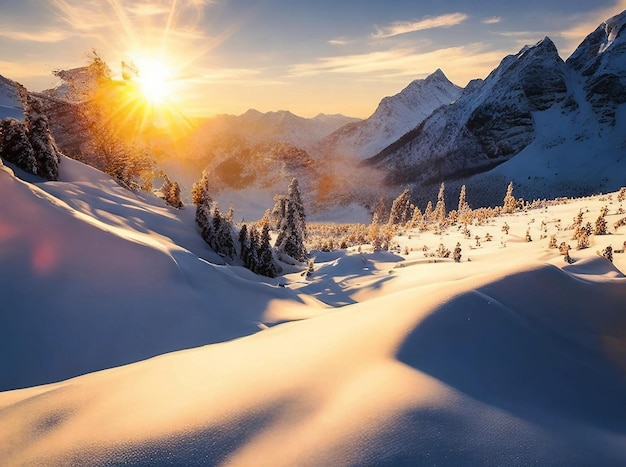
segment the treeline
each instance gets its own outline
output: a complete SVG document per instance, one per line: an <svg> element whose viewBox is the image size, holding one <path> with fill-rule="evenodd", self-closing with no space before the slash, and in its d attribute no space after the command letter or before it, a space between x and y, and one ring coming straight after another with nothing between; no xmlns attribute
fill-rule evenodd
<svg viewBox="0 0 626 467"><path fill-rule="evenodd" d="M238 261L245 267L257 274L269 277L276 277L281 271L280 263L295 263L307 261L308 252L303 242L307 239L306 216L297 180L294 178L289 185L287 195L276 195L274 209L267 211L260 221L249 224L235 225L233 218L234 213L232 206L225 215L221 213L218 204L210 196L210 178L208 172L204 171L200 180L195 183L192 190L192 199L196 207L195 219L203 239L214 251L223 257ZM273 247L271 243L271 234L272 226L277 233Z"/></svg>

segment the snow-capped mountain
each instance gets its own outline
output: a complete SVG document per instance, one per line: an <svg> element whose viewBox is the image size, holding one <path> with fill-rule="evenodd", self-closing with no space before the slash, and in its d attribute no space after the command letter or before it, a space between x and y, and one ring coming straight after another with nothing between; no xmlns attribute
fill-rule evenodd
<svg viewBox="0 0 626 467"><path fill-rule="evenodd" d="M0 118L11 117L20 119L24 119L24 106L23 104L26 91L23 86L0 75Z"/></svg>
<svg viewBox="0 0 626 467"><path fill-rule="evenodd" d="M375 112L368 118L363 121L351 123L339 129L321 141L316 149L320 154L363 159L373 156L419 124L437 108L453 101L461 95L461 88L451 83L442 71L439 69L425 79L417 79L412 82L398 94L383 98Z"/></svg>
<svg viewBox="0 0 626 467"><path fill-rule="evenodd" d="M233 139L241 139L250 144L273 142L288 143L308 150L313 144L344 125L359 121L359 119L338 115L332 115L320 114L313 118L304 118L285 110L263 113L253 108L241 115L221 115L205 120L191 138L201 143L210 143L214 140Z"/></svg>
<svg viewBox="0 0 626 467"><path fill-rule="evenodd" d="M435 190L427 187L454 180L476 186L474 202L479 203L493 203L497 199L489 199L495 186L502 185L502 192L509 180L515 180L519 195L526 197L547 197L559 195L578 195L614 189L620 186L626 176L626 161L622 161L626 140L623 129L626 98L626 45L623 34L626 17L626 12L608 20L586 39L565 63L561 58L553 42L547 37L533 46L526 46L518 54L507 56L485 80L470 83L459 99L436 110L417 127L367 161L371 165L388 171L388 181L395 185L413 185L423 193Z"/></svg>

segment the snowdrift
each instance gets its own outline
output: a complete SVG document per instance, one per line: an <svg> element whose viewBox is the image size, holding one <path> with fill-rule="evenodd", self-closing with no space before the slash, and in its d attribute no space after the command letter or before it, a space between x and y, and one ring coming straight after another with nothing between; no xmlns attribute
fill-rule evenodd
<svg viewBox="0 0 626 467"><path fill-rule="evenodd" d="M574 267L562 268L540 264L442 284L419 287L347 307L311 320L283 324L240 340L175 353L50 385L0 394L0 457L10 464L52 465L141 463L267 465L547 465L620 465L626 463L626 294L626 279L603 258L581 260Z"/></svg>

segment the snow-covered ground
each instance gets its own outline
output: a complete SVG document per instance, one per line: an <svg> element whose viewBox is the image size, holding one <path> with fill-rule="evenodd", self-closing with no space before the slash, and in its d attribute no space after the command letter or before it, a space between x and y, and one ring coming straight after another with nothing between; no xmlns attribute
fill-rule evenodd
<svg viewBox="0 0 626 467"><path fill-rule="evenodd" d="M626 253L615 253L613 264L598 255L608 244L619 251L626 239L626 226L615 232L611 225L621 217L616 193L494 218L481 226L470 226L470 236L453 226L443 233L410 231L397 238L397 252L373 252L367 247L329 253L316 252L316 270L308 279L296 272L275 280L258 278L242 268L220 265L195 232L192 207L180 211L165 207L159 199L129 193L97 171L64 158L60 181L33 184L16 179L8 168L0 172L0 356L0 457L6 465L164 464L191 465L624 465L626 461L626 302ZM591 248L579 251L568 227L582 208L585 222L594 223L604 205L611 234L591 237ZM573 246L571 266L547 243L552 234ZM441 243L451 250L460 242L462 262L430 257Z"/></svg>

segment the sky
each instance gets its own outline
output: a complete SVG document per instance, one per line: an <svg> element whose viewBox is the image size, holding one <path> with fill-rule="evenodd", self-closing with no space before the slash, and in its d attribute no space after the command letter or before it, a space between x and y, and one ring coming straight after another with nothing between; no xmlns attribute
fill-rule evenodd
<svg viewBox="0 0 626 467"><path fill-rule="evenodd" d="M141 63L147 60L164 64L176 104L189 116L209 116L219 114L240 114L251 108L266 111L289 110L304 117L338 113L363 119L372 114L383 97L397 93L415 79L424 78L440 67L453 83L464 87L470 79L486 77L506 55L517 53L524 45L535 43L549 35L565 60L582 40L608 18L626 9L626 0L527 0L520 2L450 0L441 2L345 0L319 0L315 2L300 0L3 0L0 4L0 74L21 83L35 92L60 84L51 71L86 65L93 49L108 63L114 74L121 74L121 61Z"/></svg>

